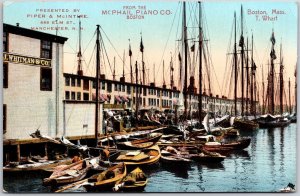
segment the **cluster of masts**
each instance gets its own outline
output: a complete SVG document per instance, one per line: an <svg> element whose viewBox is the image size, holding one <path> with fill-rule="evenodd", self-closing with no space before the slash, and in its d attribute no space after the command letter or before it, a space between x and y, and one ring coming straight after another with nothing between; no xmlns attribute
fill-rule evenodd
<svg viewBox="0 0 300 196"><path fill-rule="evenodd" d="M250 110L250 115L256 115L256 91L257 93L256 84L256 65L253 59L253 35L252 33L251 50L248 45L248 36L245 43L243 24L243 8L241 5L241 33L239 42L237 45L236 24L236 13L234 13L234 41L233 60L234 82L234 114L238 115L237 111L238 89L238 54L240 55L241 61L241 105L241 116L249 115L249 108ZM180 75L180 79L183 84L182 92L184 97L184 116L187 116L188 102L187 103L188 94L193 94L195 78L193 74L190 78L190 86L187 85L188 78L187 77L188 70L187 59L188 44L186 20L186 11L185 13L186 6L184 1L183 3L183 10L182 53L184 57L182 60L179 53L180 70L183 74L183 79L181 72ZM268 113L275 114L275 93L274 88L275 82L274 75L274 61L276 58L274 46L275 44L275 39L274 32L272 32L271 43L272 41L272 46L270 56L271 62L270 71L268 75L268 80L267 95L264 101L264 97L262 103L263 101L262 113L265 113L265 103L268 103ZM199 2L199 80L198 108L202 108L202 97L203 75L202 71L203 51L203 36L202 19L201 2ZM283 114L283 62L281 47L280 48L280 113ZM130 82L138 84L138 64L136 60L135 64L135 82L134 80L132 60L132 54L131 45L129 39L129 52L128 54L130 58ZM81 23L79 17L79 50L77 54L78 60L78 69L77 71L78 75L83 75L82 67L81 38ZM142 74L141 84L146 85L145 76L144 47L141 33L140 50L142 57L141 63L142 67ZM170 69L170 84L172 90L174 87L174 68L171 54ZM163 88L166 88L165 73L165 64L163 60ZM124 64L125 52L124 50L123 63L123 72L121 81L125 81ZM113 80L116 80L115 63L115 57L114 60ZM100 77L100 68L97 67L96 75ZM97 52L97 62L100 66L99 52ZM199 120L202 121L201 110L199 110ZM239 53L237 51L237 46L241 47ZM139 100L136 103L138 109ZM154 74L154 85L155 83L155 72ZM263 85L263 93L264 91L264 82ZM249 101L249 93L250 95L250 104ZM248 55L250 51L252 55ZM97 35L100 34L97 30ZM154 73L155 71L155 64L154 66ZM289 88L290 86L290 80L289 82ZM289 90L289 96L290 94L290 88ZM246 80L246 85L244 84Z"/></svg>

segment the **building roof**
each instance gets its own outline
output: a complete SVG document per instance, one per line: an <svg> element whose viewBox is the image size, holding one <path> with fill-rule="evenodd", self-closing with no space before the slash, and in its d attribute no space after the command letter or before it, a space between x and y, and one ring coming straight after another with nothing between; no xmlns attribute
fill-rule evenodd
<svg viewBox="0 0 300 196"><path fill-rule="evenodd" d="M3 24L3 31L6 32L11 33L28 37L32 38L41 39L45 40L62 44L64 44L65 40L66 42L68 38L46 33L24 28L23 27L15 26L8 24Z"/></svg>

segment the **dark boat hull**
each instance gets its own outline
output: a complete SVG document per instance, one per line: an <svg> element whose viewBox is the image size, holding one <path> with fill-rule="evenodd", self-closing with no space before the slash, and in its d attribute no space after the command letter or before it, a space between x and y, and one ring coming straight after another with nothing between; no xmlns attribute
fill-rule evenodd
<svg viewBox="0 0 300 196"><path fill-rule="evenodd" d="M250 138L246 138L239 141L225 144L217 145L204 145L203 148L205 150L215 152L229 151L236 150L241 150L247 148L250 144L251 140Z"/></svg>
<svg viewBox="0 0 300 196"><path fill-rule="evenodd" d="M160 158L161 163L162 163L169 166L177 166L181 167L185 165L186 167L186 165L190 165L191 161L191 160L184 158L176 158L172 156L171 157L167 156L161 156L161 160Z"/></svg>
<svg viewBox="0 0 300 196"><path fill-rule="evenodd" d="M246 120L242 120L238 119L239 120L235 120L234 123L234 128L240 129L241 130L250 131L254 131L258 129L259 128L259 124L253 121Z"/></svg>
<svg viewBox="0 0 300 196"><path fill-rule="evenodd" d="M288 126L290 123L290 121L281 121L277 122L271 121L272 122L262 121L258 121L260 129L261 128L270 128L283 127Z"/></svg>

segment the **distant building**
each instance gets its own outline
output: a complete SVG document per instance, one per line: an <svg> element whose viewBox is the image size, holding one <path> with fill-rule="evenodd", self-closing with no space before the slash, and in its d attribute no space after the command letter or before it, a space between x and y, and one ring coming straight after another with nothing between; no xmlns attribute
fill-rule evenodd
<svg viewBox="0 0 300 196"><path fill-rule="evenodd" d="M126 81L123 77L118 81L105 78L105 75L101 75L100 84L100 95L99 99L104 102L103 106L104 110L120 110L127 109L136 111L136 85ZM153 82L149 85L138 84L138 91L139 109L143 109L157 111L174 110L176 105L180 102L179 97L180 91L175 88L171 89L165 86L161 87L156 86ZM64 73L65 83L65 97L64 95L65 102L87 102L95 100L95 87L96 77L82 76L76 74ZM234 101L223 96L219 97L217 94L215 97L211 95L209 96L204 94L202 97L202 105L204 110L208 110L217 114L222 115L234 113ZM193 95L188 95L188 104L192 112L198 112L198 94ZM237 106L240 111L240 102L238 100Z"/></svg>

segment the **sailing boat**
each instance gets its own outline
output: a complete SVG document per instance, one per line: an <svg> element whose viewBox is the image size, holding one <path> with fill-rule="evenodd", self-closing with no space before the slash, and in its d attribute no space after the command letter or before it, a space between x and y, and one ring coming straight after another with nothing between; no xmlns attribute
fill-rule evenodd
<svg viewBox="0 0 300 196"><path fill-rule="evenodd" d="M250 120L246 119L244 115L244 44L243 25L243 8L241 5L241 35L239 43L239 45L241 48L241 88L242 92L241 107L241 113L242 117L240 118L235 117L234 121L233 126L238 129L248 131L254 131L258 129L259 127L258 123L255 122ZM235 40L234 57L235 67L234 65L235 71L235 115L237 115L236 106L237 92L237 71L238 67L237 62L236 37ZM235 21L235 36L236 34L236 15L234 15ZM252 55L253 53L253 35L252 37ZM254 66L253 59L253 54L252 57L252 67Z"/></svg>
<svg viewBox="0 0 300 196"><path fill-rule="evenodd" d="M271 61L271 66L269 76L268 89L269 109L269 113L271 113L272 114L267 114L260 117L257 121L258 122L260 127L262 128L281 127L287 126L290 122L290 120L283 116L283 68L282 51L282 47L280 47L280 81L279 79L280 85L280 117L274 116L275 112L275 101L274 96L275 92L274 87L275 82L274 81L274 61L276 58L274 46L275 44L275 39L274 32L273 30L272 35L270 41L272 42L272 46L270 55Z"/></svg>

